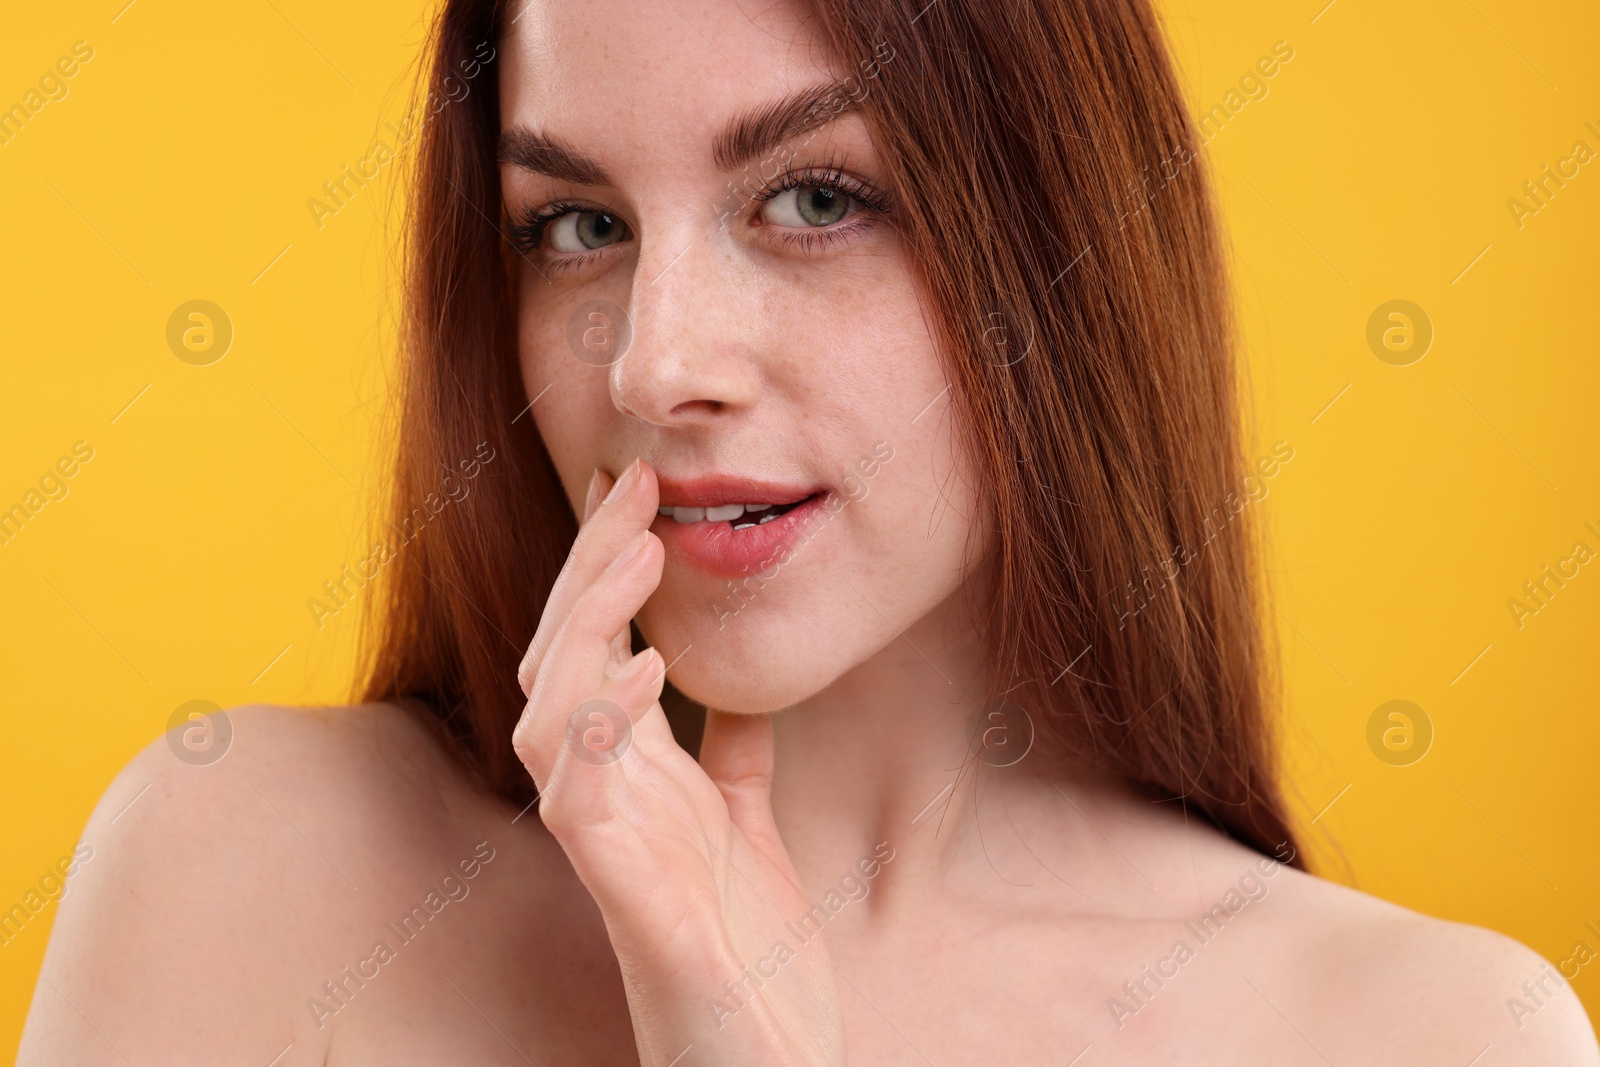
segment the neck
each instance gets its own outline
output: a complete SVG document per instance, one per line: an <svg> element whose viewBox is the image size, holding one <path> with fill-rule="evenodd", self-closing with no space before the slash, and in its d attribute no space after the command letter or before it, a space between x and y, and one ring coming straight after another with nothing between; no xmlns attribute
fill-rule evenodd
<svg viewBox="0 0 1600 1067"><path fill-rule="evenodd" d="M877 922L895 922L934 902L947 890L1012 892L1020 882L1053 881L1085 855L1092 830L1072 809L1075 802L1101 822L1109 805L1121 806L1123 795L1114 783L1047 767L1042 753L1029 751L1032 724L1020 710L1001 711L984 700L991 675L985 651L949 601L817 695L777 715L773 811L788 852L807 888L823 892L859 870L860 861L894 855L869 886L870 898L857 911Z"/></svg>

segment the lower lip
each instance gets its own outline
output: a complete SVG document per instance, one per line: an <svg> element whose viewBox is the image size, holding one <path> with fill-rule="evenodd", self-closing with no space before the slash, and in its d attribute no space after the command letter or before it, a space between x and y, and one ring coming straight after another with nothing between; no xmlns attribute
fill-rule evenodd
<svg viewBox="0 0 1600 1067"><path fill-rule="evenodd" d="M823 491L768 523L735 531L729 521L680 523L669 516L658 516L651 528L662 540L670 556L684 559L714 574L729 577L770 569L785 550L795 543L810 524L820 520L829 494Z"/></svg>

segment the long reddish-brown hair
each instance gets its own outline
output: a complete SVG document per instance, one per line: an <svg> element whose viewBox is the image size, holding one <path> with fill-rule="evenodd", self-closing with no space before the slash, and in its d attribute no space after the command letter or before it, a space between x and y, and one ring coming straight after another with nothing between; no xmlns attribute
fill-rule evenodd
<svg viewBox="0 0 1600 1067"><path fill-rule="evenodd" d="M816 27L865 88L859 104L886 168L901 230L951 384L951 402L995 519L991 591L974 612L994 662L996 686L1036 724L1036 758L1089 763L1187 807L1254 848L1301 862L1277 780L1271 728L1279 684L1254 583L1259 555L1248 513L1240 393L1222 244L1196 135L1148 0L808 0ZM489 445L465 495L439 510L383 567L375 623L366 636L361 699L405 704L439 725L483 786L520 803L532 799L532 782L512 751L511 732L524 703L515 674L577 526L530 416L515 347L514 263L500 232L499 110L492 69L460 99L462 74L500 40L506 0L446 0L435 24L421 85L446 106L425 107L410 196L393 528L415 527L421 502Z"/></svg>

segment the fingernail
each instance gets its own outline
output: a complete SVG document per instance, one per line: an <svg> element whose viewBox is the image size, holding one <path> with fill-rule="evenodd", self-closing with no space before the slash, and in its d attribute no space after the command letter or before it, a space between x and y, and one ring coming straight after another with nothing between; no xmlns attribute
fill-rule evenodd
<svg viewBox="0 0 1600 1067"><path fill-rule="evenodd" d="M616 558L608 565L607 570L617 569L625 565L637 556L647 542L649 535L649 531L645 530L627 543Z"/></svg>
<svg viewBox="0 0 1600 1067"><path fill-rule="evenodd" d="M600 469L594 468L586 493L582 522L587 522L599 504Z"/></svg>
<svg viewBox="0 0 1600 1067"><path fill-rule="evenodd" d="M608 505L611 504L627 495L638 482L640 475L640 460L636 459L624 472L601 503Z"/></svg>
<svg viewBox="0 0 1600 1067"><path fill-rule="evenodd" d="M652 654L652 649L647 649L635 655L619 672L616 678L620 680L631 679L641 674L646 668L652 664L655 658Z"/></svg>

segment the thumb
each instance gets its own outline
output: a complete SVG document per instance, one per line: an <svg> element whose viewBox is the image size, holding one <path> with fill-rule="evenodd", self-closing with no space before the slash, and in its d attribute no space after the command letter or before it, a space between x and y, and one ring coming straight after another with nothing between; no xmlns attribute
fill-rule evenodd
<svg viewBox="0 0 1600 1067"><path fill-rule="evenodd" d="M774 763L774 737L771 716L764 714L731 714L707 708L698 763L722 795L727 806L730 820L754 844L785 867L789 866L786 853L778 837L771 807L771 786Z"/></svg>

